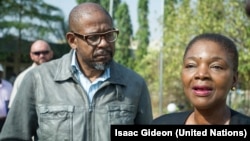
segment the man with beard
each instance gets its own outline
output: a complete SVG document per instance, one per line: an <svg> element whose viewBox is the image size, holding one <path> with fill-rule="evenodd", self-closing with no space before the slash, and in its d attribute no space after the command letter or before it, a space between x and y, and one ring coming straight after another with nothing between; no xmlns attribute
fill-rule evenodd
<svg viewBox="0 0 250 141"><path fill-rule="evenodd" d="M61 58L53 60L37 67L27 73L7 118L6 123L0 136L0 140L31 140L33 135L35 140L52 141L110 141L110 127L114 124L149 124L152 119L152 114L151 101L148 89L145 80L135 72L117 63L113 59L115 51L115 42L118 36L119 30L114 27L112 19L108 12L98 4L87 2L79 5L72 9L69 16L69 31L66 36L69 46L73 49Z"/></svg>

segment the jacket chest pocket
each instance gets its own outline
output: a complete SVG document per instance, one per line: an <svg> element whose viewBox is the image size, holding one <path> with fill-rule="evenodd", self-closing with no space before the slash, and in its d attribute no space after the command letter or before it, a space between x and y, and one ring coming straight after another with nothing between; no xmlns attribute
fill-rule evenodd
<svg viewBox="0 0 250 141"><path fill-rule="evenodd" d="M74 106L40 106L39 109L40 118L39 123L39 127L40 129L38 133L41 138L40 140L53 141L68 141L72 140L72 139L73 117Z"/></svg>
<svg viewBox="0 0 250 141"><path fill-rule="evenodd" d="M121 105L117 106L109 106L109 122L112 124L134 124L135 114L136 116L136 110L135 106L131 105Z"/></svg>

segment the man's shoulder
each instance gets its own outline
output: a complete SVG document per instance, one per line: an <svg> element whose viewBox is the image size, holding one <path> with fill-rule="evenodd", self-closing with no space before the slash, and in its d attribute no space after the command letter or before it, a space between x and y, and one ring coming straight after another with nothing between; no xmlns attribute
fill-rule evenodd
<svg viewBox="0 0 250 141"><path fill-rule="evenodd" d="M111 68L111 75L112 75L111 77L119 78L120 81L124 81L126 82L130 81L128 82L137 81L137 82L140 81L140 82L144 81L144 79L140 74L133 70L118 63L114 62Z"/></svg>
<svg viewBox="0 0 250 141"><path fill-rule="evenodd" d="M32 66L30 66L18 74L15 80L16 81L22 80L23 78L26 74L27 73L32 69L34 68L33 64Z"/></svg>
<svg viewBox="0 0 250 141"><path fill-rule="evenodd" d="M113 63L114 65L113 64L115 71L120 72L127 73L133 75L138 75L139 77L139 74L135 71L130 68L127 67L114 61Z"/></svg>

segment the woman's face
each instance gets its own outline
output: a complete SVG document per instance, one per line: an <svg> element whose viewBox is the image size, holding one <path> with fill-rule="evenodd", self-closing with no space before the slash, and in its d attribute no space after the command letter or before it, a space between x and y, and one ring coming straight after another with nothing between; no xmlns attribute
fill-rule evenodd
<svg viewBox="0 0 250 141"><path fill-rule="evenodd" d="M227 94L234 85L237 79L237 74L233 70L232 62L224 48L219 46L216 42L205 40L196 41L188 51L184 59L181 73L182 81L184 87L184 91L186 96L191 102L195 108L200 109L207 109L212 107L216 107L219 105L225 105L226 103Z"/></svg>

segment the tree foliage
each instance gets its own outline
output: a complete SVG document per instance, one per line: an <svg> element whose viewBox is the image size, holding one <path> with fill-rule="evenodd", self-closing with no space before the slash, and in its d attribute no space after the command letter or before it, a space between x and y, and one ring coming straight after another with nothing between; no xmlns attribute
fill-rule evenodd
<svg viewBox="0 0 250 141"><path fill-rule="evenodd" d="M118 8L115 14L116 20L116 26L119 30L120 34L118 39L116 42L116 50L115 59L117 62L122 64L128 67L132 67L132 64L133 54L131 53L129 48L130 46L131 37L133 32L132 30L132 26L129 14L128 7L126 3L121 3L118 7Z"/></svg>
<svg viewBox="0 0 250 141"><path fill-rule="evenodd" d="M39 38L50 41L59 40L64 40L64 34L65 28L64 19L62 11L58 8L54 6L45 3L41 0L17 0L14 2L10 1L1 1L0 4L1 9L5 9L1 12L0 27L0 31L2 36L11 35L21 38L21 39L32 40Z"/></svg>
<svg viewBox="0 0 250 141"><path fill-rule="evenodd" d="M136 39L138 43L136 53L136 59L141 60L143 59L144 55L147 55L147 50L149 42L149 37L150 33L149 33L148 16L149 11L148 8L148 0L139 0L138 3L138 8L137 10L139 14L138 13L138 18L139 28L136 34L135 40Z"/></svg>
<svg viewBox="0 0 250 141"><path fill-rule="evenodd" d="M143 61L139 61L139 60L143 60L143 58L147 55L148 51L149 39L150 34L149 29L148 17L149 11L148 4L148 0L138 0L138 8L137 10L138 14L138 18L139 28L137 31L134 39L137 45L135 53L135 57L137 61L136 61L134 66L133 69L141 74L146 72L142 72L147 70L144 69L145 65L144 63L143 65Z"/></svg>
<svg viewBox="0 0 250 141"><path fill-rule="evenodd" d="M8 0L0 1L0 7L2 10L0 14L1 17L0 22L0 35L3 42L1 42L0 53L5 56L0 58L2 63L8 63L12 67L14 72L16 73L20 72L22 63L28 63L30 60L28 53L29 53L30 42L32 42L37 39L42 39L52 43L58 41L65 42L64 36L66 31L64 20L63 12L58 8L54 6L47 4L41 0L18 0L14 1ZM7 49L8 53L5 53Z"/></svg>

